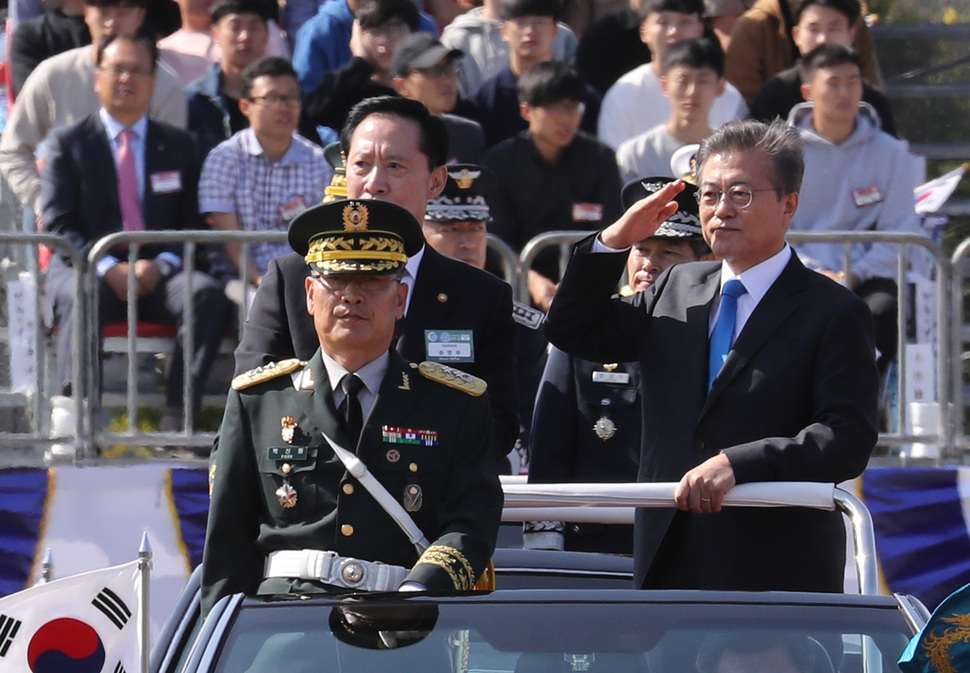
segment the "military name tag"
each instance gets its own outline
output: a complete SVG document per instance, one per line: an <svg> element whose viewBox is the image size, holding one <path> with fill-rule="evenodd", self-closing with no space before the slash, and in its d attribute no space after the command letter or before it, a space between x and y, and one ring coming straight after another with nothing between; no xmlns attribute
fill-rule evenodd
<svg viewBox="0 0 970 673"><path fill-rule="evenodd" d="M474 342L472 330L425 330L426 356L428 360L436 362L474 362Z"/></svg>
<svg viewBox="0 0 970 673"><path fill-rule="evenodd" d="M308 456L308 447L304 446L284 446L282 447L271 447L267 449L267 456L269 460L306 460Z"/></svg>
<svg viewBox="0 0 970 673"><path fill-rule="evenodd" d="M628 385L630 382L630 374L625 372L617 372L595 371L592 374L592 381L595 383L599 383L619 385Z"/></svg>

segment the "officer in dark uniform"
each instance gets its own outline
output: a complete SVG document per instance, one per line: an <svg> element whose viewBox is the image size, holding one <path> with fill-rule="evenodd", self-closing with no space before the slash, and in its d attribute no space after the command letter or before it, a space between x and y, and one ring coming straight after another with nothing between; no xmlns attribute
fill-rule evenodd
<svg viewBox="0 0 970 673"><path fill-rule="evenodd" d="M529 483L616 483L636 481L641 433L640 376L638 363L597 363L573 357L554 347L550 351L539 387L532 426L532 457L529 468ZM621 295L630 296L651 286L665 269L674 264L698 260L709 251L703 241L693 186L688 184L677 198L680 209L649 238L632 247L627 266L628 284L619 290ZM633 526L588 523L528 522L524 524L524 547L633 554ZM651 177L630 182L622 191L624 210L673 179Z"/></svg>
<svg viewBox="0 0 970 673"><path fill-rule="evenodd" d="M424 245L420 227L408 210L388 202L348 200L319 205L298 216L290 226L289 241L311 269L305 284L308 306L321 346L307 363L294 359L257 368L235 378L210 468L211 503L203 562L203 610L208 611L220 597L234 592L265 593L415 589L464 590L472 588L492 554L504 501L490 444L490 409L484 381L438 363L409 363L390 347L396 320L402 317L407 290L399 281L408 255ZM391 515L394 507L404 512L418 531L411 537ZM359 458L381 487L368 487L366 476L347 470Z"/></svg>
<svg viewBox="0 0 970 673"><path fill-rule="evenodd" d="M447 180L441 194L428 201L423 229L427 243L439 253L465 262L480 269L485 269L488 243L487 224L491 219L488 198L497 185L496 177L488 168L473 164L451 164L447 167ZM545 364L547 344L541 328L545 315L541 310L514 300L512 316L515 323L516 380L518 385L520 432L516 444L517 454L510 454L508 458L519 457L519 465L511 465L511 473L516 474L520 466L527 461L532 412L539 381Z"/></svg>

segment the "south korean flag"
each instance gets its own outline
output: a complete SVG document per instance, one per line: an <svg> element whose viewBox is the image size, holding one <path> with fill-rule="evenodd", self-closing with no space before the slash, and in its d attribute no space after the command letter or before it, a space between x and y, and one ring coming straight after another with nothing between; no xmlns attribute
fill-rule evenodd
<svg viewBox="0 0 970 673"><path fill-rule="evenodd" d="M127 564L73 576L36 586L0 599L0 673L54 673L68 671L83 671L87 673L137 673L139 666L138 616L142 607L139 602L141 575L138 560Z"/></svg>

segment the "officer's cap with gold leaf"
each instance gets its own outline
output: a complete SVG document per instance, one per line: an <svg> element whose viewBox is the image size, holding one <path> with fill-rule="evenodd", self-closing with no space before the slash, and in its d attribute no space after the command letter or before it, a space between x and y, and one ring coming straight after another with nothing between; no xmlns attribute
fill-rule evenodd
<svg viewBox="0 0 970 673"><path fill-rule="evenodd" d="M428 202L426 213L426 220L437 222L489 222L491 217L487 198L497 183L495 175L485 167L472 164L451 164L446 166L447 172L447 181L442 193Z"/></svg>
<svg viewBox="0 0 970 673"><path fill-rule="evenodd" d="M390 274L403 268L408 258L418 252L425 243L421 229L411 212L402 207L386 201L370 200L340 200L311 207L295 217L289 228L288 241L292 248L303 257L311 269L324 275L343 274Z"/></svg>

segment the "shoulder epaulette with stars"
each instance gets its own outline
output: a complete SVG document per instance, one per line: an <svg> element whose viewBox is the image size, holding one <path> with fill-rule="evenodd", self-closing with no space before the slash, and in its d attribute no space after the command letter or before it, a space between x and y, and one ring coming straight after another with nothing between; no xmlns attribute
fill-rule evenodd
<svg viewBox="0 0 970 673"><path fill-rule="evenodd" d="M420 373L426 378L467 393L473 396L481 396L487 389L487 383L483 380L465 372L437 362L425 361L411 367L417 367Z"/></svg>
<svg viewBox="0 0 970 673"><path fill-rule="evenodd" d="M291 373L306 365L306 362L296 358L291 358L286 360L271 363L255 368L237 376L232 379L231 386L233 390L242 390L260 383L271 380L282 375Z"/></svg>

